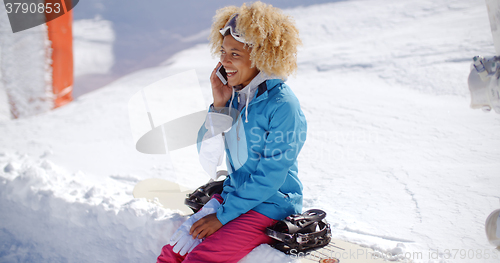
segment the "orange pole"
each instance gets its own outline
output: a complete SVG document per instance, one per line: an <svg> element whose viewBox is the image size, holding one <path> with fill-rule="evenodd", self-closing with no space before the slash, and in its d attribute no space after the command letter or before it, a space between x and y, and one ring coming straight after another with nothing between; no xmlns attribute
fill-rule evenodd
<svg viewBox="0 0 500 263"><path fill-rule="evenodd" d="M61 4L61 12L65 12L65 14L46 23L48 27L48 37L51 42L52 52L52 72L54 103L55 108L62 106L72 101L73 79L73 58L72 35L72 10L66 12L65 1L49 0L45 0L46 3L52 3L52 7L57 3ZM46 17L50 17L48 13Z"/></svg>

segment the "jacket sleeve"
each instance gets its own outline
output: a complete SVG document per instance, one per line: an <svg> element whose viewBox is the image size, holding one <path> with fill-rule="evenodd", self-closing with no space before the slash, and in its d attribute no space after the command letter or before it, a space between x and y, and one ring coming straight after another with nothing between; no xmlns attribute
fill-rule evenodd
<svg viewBox="0 0 500 263"><path fill-rule="evenodd" d="M263 147L249 149L257 153L259 158L256 170L250 174L248 178L236 189L227 194L223 203L217 212L217 216L220 222L224 224L247 212L276 194L285 181L290 168L296 161L299 152L305 140L305 119L299 105L298 101L286 101L278 104L270 118L269 127L269 131L263 131L258 134L267 134L260 140L266 140ZM251 148L256 145L250 145Z"/></svg>
<svg viewBox="0 0 500 263"><path fill-rule="evenodd" d="M201 146L203 139L205 135L208 130L206 127L206 121L208 120L205 120L205 121L200 128L198 132L197 139L197 150L199 154L200 152ZM213 108L213 104L211 105L210 106L208 112L215 112L223 114L227 114L227 108L229 103L228 101L225 108L221 110L218 110L218 111ZM224 130L221 128L215 128L215 130Z"/></svg>

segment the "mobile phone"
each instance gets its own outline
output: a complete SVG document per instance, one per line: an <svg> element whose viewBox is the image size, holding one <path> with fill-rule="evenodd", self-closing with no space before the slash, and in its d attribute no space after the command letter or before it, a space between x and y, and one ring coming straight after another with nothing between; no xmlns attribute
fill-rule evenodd
<svg viewBox="0 0 500 263"><path fill-rule="evenodd" d="M217 70L216 74L224 85L226 85L228 83L227 78L227 74L224 67L221 65Z"/></svg>

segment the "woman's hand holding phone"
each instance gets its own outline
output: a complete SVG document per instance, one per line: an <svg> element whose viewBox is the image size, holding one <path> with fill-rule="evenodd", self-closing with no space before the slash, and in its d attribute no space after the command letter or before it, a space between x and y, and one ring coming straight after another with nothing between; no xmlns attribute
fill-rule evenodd
<svg viewBox="0 0 500 263"><path fill-rule="evenodd" d="M232 89L228 84L224 85L217 75L217 71L218 69L222 64L219 62L213 71L210 77L211 84L212 88L212 93L214 101L213 103L214 107L224 107L226 103L231 97L232 93Z"/></svg>

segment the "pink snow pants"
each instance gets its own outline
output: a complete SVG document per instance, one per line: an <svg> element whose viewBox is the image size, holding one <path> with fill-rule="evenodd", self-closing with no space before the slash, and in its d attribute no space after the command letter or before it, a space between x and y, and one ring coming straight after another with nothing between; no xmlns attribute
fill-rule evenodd
<svg viewBox="0 0 500 263"><path fill-rule="evenodd" d="M172 251L173 247L168 244L163 247L161 254L157 259L157 263L198 262L222 262L226 263L237 262L258 246L265 243L270 244L274 241L265 234L265 229L277 223L277 221L252 210L229 222L203 241L190 252L184 256L182 256Z"/></svg>

